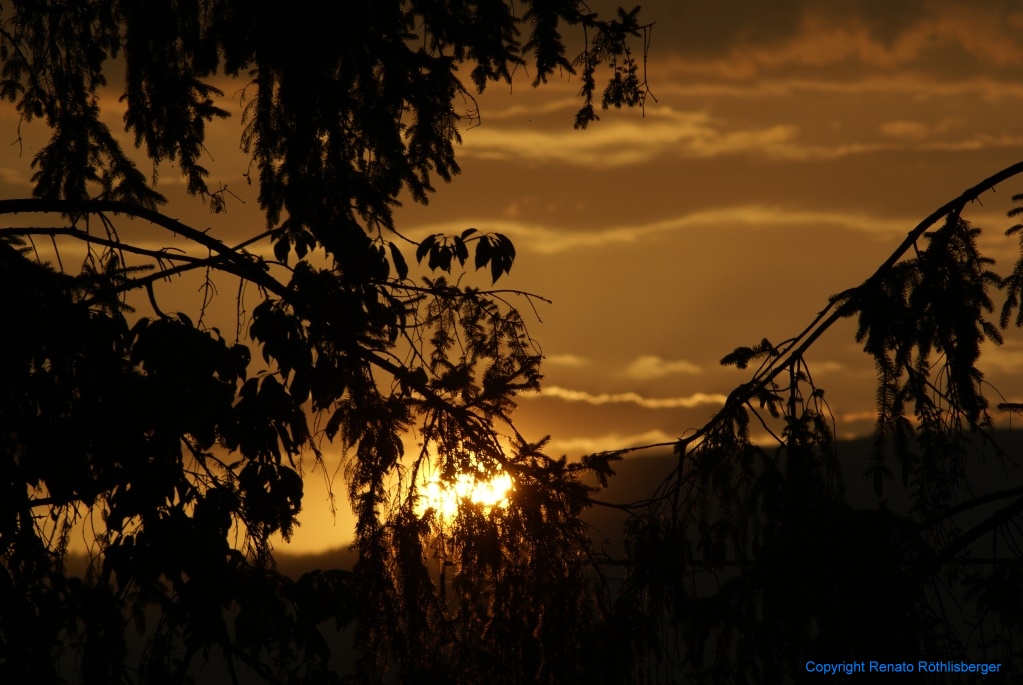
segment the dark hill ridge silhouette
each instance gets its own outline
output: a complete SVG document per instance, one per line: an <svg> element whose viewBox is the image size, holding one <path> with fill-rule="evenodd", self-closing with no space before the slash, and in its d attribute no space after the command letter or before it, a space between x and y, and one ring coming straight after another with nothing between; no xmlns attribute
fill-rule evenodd
<svg viewBox="0 0 1023 685"><path fill-rule="evenodd" d="M896 476L885 481L881 498L875 495L871 478L864 477L874 445L874 437L838 441L836 448L845 486L846 501L853 510L884 508L899 516L909 515L911 506L911 487L904 487L898 475L898 467L892 455L887 463ZM677 463L677 457L669 449L648 454L631 453L615 464L616 477L612 478L608 489L594 497L605 502L619 503L643 500ZM1023 469L997 457L995 448L975 438L974 447L980 448L983 459L967 465L970 486L974 497L1023 485ZM621 557L622 526L627 515L618 509L596 506L586 511L583 518L594 527L595 539L607 539L609 554ZM994 440L1008 458L1023 466L1023 429L994 431ZM960 525L967 528L1000 506L996 501L961 514ZM960 500L971 499L964 493Z"/></svg>
<svg viewBox="0 0 1023 685"><path fill-rule="evenodd" d="M357 555L349 544L314 554L296 554L288 553L285 549L276 551L274 556L279 571L292 578L296 578L307 572L319 569L323 570L336 568L343 569L352 569L357 559Z"/></svg>
<svg viewBox="0 0 1023 685"><path fill-rule="evenodd" d="M885 585L874 581L886 576L870 575L884 560L885 514L875 515L881 507L898 516L906 515L910 503L909 492L897 479L886 481L882 498L876 497L871 480L860 476L865 469L873 446L873 438L839 441L837 448L845 479L847 500L851 510L859 510L857 520L869 524L835 531L835 535L847 537L843 545L852 561L839 577L856 588L835 599L840 602L852 595L863 608L863 621L870 621L879 610L880 602L895 602L889 597L884 600ZM675 465L677 457L668 450L651 454L630 454L616 464L616 477L612 478L608 489L597 496L602 500L619 503L644 499ZM289 554L285 547L274 552L278 570L294 579L313 570L352 569L357 555L346 545L315 554ZM626 514L615 508L593 506L583 516L591 526L595 542L613 561L623 558L623 530ZM1023 472L1007 463L1004 470L989 448L986 463L973 464L969 470L972 492L974 497L1020 485L1023 481ZM772 572L775 577L793 575L798 579L820 574L820 569L835 565L832 561L820 558L815 544L787 548L792 554L774 556L780 567ZM338 647L331 660L339 672L346 672L352 666L352 627L337 635L331 626L324 626L324 637ZM996 432L996 441L1010 458L1023 458L1023 430ZM822 662L829 644L841 646L863 635L864 631L855 621L847 622L848 632L822 637L818 644ZM961 514L960 527L964 530L1005 505L1005 501L986 504ZM224 672L220 657L215 655L196 677L196 682L203 685L221 682ZM891 649L892 659L903 658L887 633L879 632L879 636L869 648L875 650L875 656L884 657ZM713 591L723 579L735 576L735 570L726 568L697 582L697 591ZM86 557L72 554L68 559L68 569L77 575L84 575ZM606 572L612 591L617 590L623 571L612 563ZM255 674L240 672L239 683L262 682ZM962 622L964 616L953 616L954 622ZM880 594L882 599L870 599L870 594ZM980 549L975 556L985 556ZM967 658L965 654L949 656Z"/></svg>
<svg viewBox="0 0 1023 685"><path fill-rule="evenodd" d="M875 496L870 479L862 477L873 447L873 437L839 441L836 446L846 486L846 499L852 509L874 509L882 507L898 515L908 515L910 489L903 486L897 477L885 482L882 497ZM612 478L608 489L595 495L598 500L615 503L633 502L647 497L660 481L675 465L677 458L669 449L655 452L629 454L615 464L616 476ZM357 557L348 544L313 554L293 554L284 547L278 548L274 554L279 571L294 578L314 569L351 569ZM986 463L976 463L969 468L970 484L975 497L1023 485L1023 471L1007 462L1003 466L995 456L992 448L988 447ZM605 540L607 553L614 558L621 558L622 527L627 515L618 509L595 506L584 512L584 520L593 527L593 536L599 547ZM1023 430L996 430L995 439L1009 458L1023 465ZM999 505L995 502L963 513L962 524L971 524ZM83 577L87 559L86 555L72 554L67 559L68 569L75 575Z"/></svg>

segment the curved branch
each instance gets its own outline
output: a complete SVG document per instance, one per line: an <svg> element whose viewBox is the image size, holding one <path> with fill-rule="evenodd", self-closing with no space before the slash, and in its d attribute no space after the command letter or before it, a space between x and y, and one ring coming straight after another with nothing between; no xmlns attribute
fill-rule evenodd
<svg viewBox="0 0 1023 685"><path fill-rule="evenodd" d="M964 512L984 505L1013 497L1023 496L1023 485L1011 488L1005 489L979 496L951 507L937 514L926 521L920 523L919 528L927 528L935 525L946 519L957 515Z"/></svg>
<svg viewBox="0 0 1023 685"><path fill-rule="evenodd" d="M144 278L132 280L120 287L122 291L142 287L160 278L203 266L214 264L221 259L225 261L217 266L227 272L248 280L280 297L286 297L289 291L287 287L264 270L262 264L247 253L240 251L238 247L231 247L201 231L155 211L128 202L109 200L58 200L34 199L0 200L0 214L35 213L59 213L73 217L89 214L101 215L105 212L137 217L205 247L212 253L216 253L219 257L206 259L178 266Z"/></svg>
<svg viewBox="0 0 1023 685"><path fill-rule="evenodd" d="M927 578L941 567L952 562L959 553L967 549L971 544L987 534L1008 523L1014 518L1023 514L1023 496L994 513L986 519L961 535L926 563L917 569L916 574L917 579ZM1007 491L991 495L1009 496Z"/></svg>
<svg viewBox="0 0 1023 685"><path fill-rule="evenodd" d="M265 271L263 262L198 230L160 213L128 202L105 200L76 201L40 199L0 200L0 215L22 213L60 213L74 217L89 214L114 213L137 217L201 245L210 250L215 256L182 264L134 279L121 286L121 290L149 287L157 280L192 269L211 266L249 281L299 308L304 310L304 303L298 300L296 292ZM408 370L366 348L349 351L366 363L386 372L423 396L427 404L448 414L468 433L479 433L487 421L467 408L455 405L430 389L427 384L412 376ZM495 439L490 446L502 467L510 467Z"/></svg>
<svg viewBox="0 0 1023 685"><path fill-rule="evenodd" d="M237 252L220 241L200 231L158 212L129 202L112 200L60 200L32 198L22 199L0 200L0 214L35 213L59 213L70 216L78 216L88 214L101 214L106 212L137 217L198 243L215 252L237 256Z"/></svg>
<svg viewBox="0 0 1023 685"><path fill-rule="evenodd" d="M98 244L117 250L154 258L158 260L179 261L204 264L210 260L191 256L183 253L174 253L165 248L158 250L152 250L89 234L83 231L70 227L28 227L26 228L10 228L0 229L0 235L27 235L66 236L85 242Z"/></svg>
<svg viewBox="0 0 1023 685"><path fill-rule="evenodd" d="M750 382L741 385L732 391L721 410L706 424L685 438L681 438L675 445L680 454L680 464L688 446L706 435L722 420L763 390L794 362L803 357L809 348L837 321L848 316L850 312L847 306L836 306L837 302L853 300L865 285L884 278L907 252L935 223L948 214L961 212L965 205L977 199L980 195L1006 180L1023 173L1023 162L1018 162L1005 168L963 192L934 211L909 232L904 240L870 277L859 286L845 291L831 301L818 315L813 322L761 371L756 374ZM633 451L663 446L663 443L628 448ZM677 467L666 479L671 479L681 472Z"/></svg>

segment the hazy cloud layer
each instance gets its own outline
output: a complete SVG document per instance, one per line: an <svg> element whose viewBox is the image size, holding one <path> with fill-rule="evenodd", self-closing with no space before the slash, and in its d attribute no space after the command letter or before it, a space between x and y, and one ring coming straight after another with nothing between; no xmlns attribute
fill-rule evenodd
<svg viewBox="0 0 1023 685"><path fill-rule="evenodd" d="M703 370L697 365L685 360L668 361L654 355L646 355L637 358L623 371L623 375L639 380L648 380L663 377L674 374L697 374Z"/></svg>
<svg viewBox="0 0 1023 685"><path fill-rule="evenodd" d="M820 2L813 0L781 0L768 3L751 0L729 0L695 5L662 0L642 5L647 19L655 22L654 51L682 56L691 62L693 72L731 79L746 79L783 69L816 68L891 70L912 67L921 70L946 68L953 60L958 69L1011 68L1023 63L1023 9L1018 4L996 0L982 0L966 3L953 0L925 0Z"/></svg>
<svg viewBox="0 0 1023 685"><path fill-rule="evenodd" d="M982 357L980 365L981 370L986 370L992 372L999 372L1003 374L1018 374L1023 368L1023 342L1016 340L1009 340L1003 345L998 345L988 342L983 346Z"/></svg>
<svg viewBox="0 0 1023 685"><path fill-rule="evenodd" d="M711 404L723 405L727 398L721 394L695 393L691 395L682 397L654 398L646 398L634 392L618 393L604 393L594 394L584 391L568 389L557 386L543 387L540 394L545 397L552 397L571 402L583 402L595 405L601 405L611 403L628 403L650 409L692 408L700 405ZM521 397L530 397L528 394Z"/></svg>
<svg viewBox="0 0 1023 685"><path fill-rule="evenodd" d="M642 163L656 156L668 154L699 158L752 153L783 155L798 133L798 127L783 124L729 129L724 122L715 120L706 112L680 112L664 106L649 111L646 118L620 118L599 124L584 132L568 132L558 129L541 130L537 128L483 126L464 133L461 153L467 157L496 160L516 159L533 162L556 162L566 164L611 168Z"/></svg>
<svg viewBox="0 0 1023 685"><path fill-rule="evenodd" d="M591 360L587 358L572 354L558 354L554 355L544 355L544 364L565 367L575 368L587 366L591 364Z"/></svg>
<svg viewBox="0 0 1023 685"><path fill-rule="evenodd" d="M646 223L602 227L596 226L586 232L572 232L559 227L523 223L504 219L496 219L477 224L480 230L507 234L514 239L517 247L523 247L545 254L554 254L586 248L599 248L638 243L658 235L690 230L707 230L738 227L767 230L779 227L816 229L834 227L871 234L904 234L915 225L919 218L907 217L902 219L849 213L806 210L793 208L750 205L737 205L698 211L667 219ZM408 234L418 238L434 233L455 234L476 223L465 220L419 227L408 230Z"/></svg>
<svg viewBox="0 0 1023 685"><path fill-rule="evenodd" d="M610 170L672 159L713 159L725 157L749 157L782 162L822 162L889 152L919 153L1012 148L1023 149L1023 137L1014 130L978 130L976 121L944 117L935 122L908 119L881 121L872 129L855 131L852 101L843 116L850 122L834 121L830 130L821 128L820 122L808 117L793 120L795 112L766 113L779 119L755 124L739 119L739 112L726 116L703 111L684 111L663 103L644 118L617 117L583 133L556 127L522 127L513 123L505 127L499 122L464 133L462 151L464 158L532 164L553 164ZM832 117L826 103L815 103L824 116ZM857 96L850 93L843 95L851 100ZM1013 102L1019 95L1013 91Z"/></svg>
<svg viewBox="0 0 1023 685"><path fill-rule="evenodd" d="M653 429L645 432L634 434L626 434L618 432L611 432L598 435L554 438L549 444L548 451L557 454L581 455L616 449L624 449L653 444L670 443L676 441L679 437L659 429Z"/></svg>

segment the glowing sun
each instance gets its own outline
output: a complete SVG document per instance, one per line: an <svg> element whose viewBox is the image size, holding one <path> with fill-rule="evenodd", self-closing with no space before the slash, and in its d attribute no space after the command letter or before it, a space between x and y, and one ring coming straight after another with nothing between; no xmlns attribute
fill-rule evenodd
<svg viewBox="0 0 1023 685"><path fill-rule="evenodd" d="M500 473L486 480L482 480L473 474L463 473L457 475L453 483L445 483L435 476L426 481L420 492L422 511L432 509L445 519L453 519L457 514L459 505L465 501L482 505L487 510L497 507L507 507L509 493L512 487L511 477L506 473Z"/></svg>

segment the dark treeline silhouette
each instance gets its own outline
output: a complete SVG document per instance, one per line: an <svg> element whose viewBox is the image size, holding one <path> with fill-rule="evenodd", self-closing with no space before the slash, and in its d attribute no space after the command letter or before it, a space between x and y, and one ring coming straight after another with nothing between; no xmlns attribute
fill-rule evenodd
<svg viewBox="0 0 1023 685"><path fill-rule="evenodd" d="M427 237L408 255L391 213L401 192L425 203L436 180L459 172L454 153L460 120L479 121L471 95L529 65L536 86L559 72L580 78L579 129L596 120L596 107L643 106L648 92L643 71L650 29L633 9L604 20L575 0L338 3L120 2L4 2L0 35L0 91L24 122L42 119L53 135L33 158L33 197L0 201L0 425L0 682L32 683L629 682L762 683L815 680L807 662L998 662L1004 682L1020 674L1019 523L1023 494L1015 480L981 491L972 471L979 454L1015 470L994 438L979 362L980 343L1022 323L1023 261L1004 277L992 272L962 211L984 192L1023 171L1023 164L1008 167L932 213L866 282L835 296L807 329L790 340L737 348L722 363L760 366L707 425L681 438L659 485L636 497L608 491L624 452L595 453L577 462L544 454L545 440L520 436L511 419L517 393L539 389L541 355L514 303L538 296L469 287L451 276L469 263L496 282L514 265L515 249L505 236L479 229ZM169 217L160 196L101 118L99 91L116 65L124 67L123 123L151 163L175 163L189 191L219 216L232 199L225 187L214 190L202 162L207 121L225 117L211 79L220 73L240 78L247 101L241 138L267 225L236 245ZM865 468L875 499L898 490L886 505L849 498L830 414L803 355L833 323L856 316L857 337L876 364L878 423ZM329 442L347 454L343 486L357 517L354 565L289 575L273 561L271 535L290 536L302 504L303 479ZM231 340L207 322L208 297L196 312L166 312L153 285L188 271L204 275L207 297L226 279L249 286L256 303ZM424 505L421 476L431 469L443 483L506 472L514 483L505 508L463 502L453 520ZM582 515L606 510L620 518L596 523L623 529L621 549L606 549ZM66 546L75 525L93 533L85 569L70 568ZM132 218L161 238L134 244L118 232ZM980 675L927 674L926 682L966 682ZM751 425L776 436L770 446L752 442ZM567 56L566 27L581 41L578 57ZM421 446L407 455L402 438L415 428ZM273 246L272 261L246 249L262 241ZM69 263L71 244L87 248L81 265ZM135 314L126 302L137 294L148 309ZM471 67L469 85L457 80L457 67Z"/></svg>

